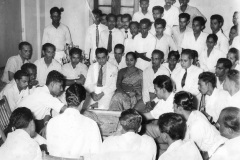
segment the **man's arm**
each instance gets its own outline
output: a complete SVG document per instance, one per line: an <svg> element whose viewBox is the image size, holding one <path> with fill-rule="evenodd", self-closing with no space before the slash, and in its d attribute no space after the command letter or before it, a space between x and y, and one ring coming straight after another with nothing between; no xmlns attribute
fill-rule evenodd
<svg viewBox="0 0 240 160"><path fill-rule="evenodd" d="M155 119L150 112L146 113L143 113L143 115L147 120L151 120Z"/></svg>

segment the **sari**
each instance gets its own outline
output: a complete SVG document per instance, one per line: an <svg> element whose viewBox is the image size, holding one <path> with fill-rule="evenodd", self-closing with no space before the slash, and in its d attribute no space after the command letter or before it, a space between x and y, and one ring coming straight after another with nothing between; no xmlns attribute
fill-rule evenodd
<svg viewBox="0 0 240 160"><path fill-rule="evenodd" d="M127 67L122 69L118 71L117 85L117 89L111 100L109 110L114 111L120 111L125 110L131 108L133 108L137 102L141 99L142 99L142 91L143 75L143 71L140 69L136 68L136 69L134 72L130 73L127 72ZM129 94L130 92L134 92L135 94L134 96L130 96Z"/></svg>

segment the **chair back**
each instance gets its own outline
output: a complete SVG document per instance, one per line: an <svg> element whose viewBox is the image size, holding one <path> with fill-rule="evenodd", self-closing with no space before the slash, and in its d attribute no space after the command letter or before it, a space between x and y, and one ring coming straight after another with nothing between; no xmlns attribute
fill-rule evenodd
<svg viewBox="0 0 240 160"><path fill-rule="evenodd" d="M9 119L11 114L11 110L8 103L7 99L4 95L3 97L0 101L0 126L1 130L3 130L4 131L8 125L9 123Z"/></svg>

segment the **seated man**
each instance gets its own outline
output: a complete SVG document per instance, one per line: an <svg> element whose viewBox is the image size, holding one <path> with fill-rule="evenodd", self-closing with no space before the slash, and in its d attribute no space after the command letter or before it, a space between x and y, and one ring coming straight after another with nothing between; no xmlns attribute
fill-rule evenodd
<svg viewBox="0 0 240 160"><path fill-rule="evenodd" d="M54 45L50 43L47 43L42 46L42 53L44 57L35 61L34 63L37 67L37 79L39 83L40 86L44 86L46 83L47 76L50 71L55 70L60 72L61 70L61 66L54 58L56 49Z"/></svg>
<svg viewBox="0 0 240 160"><path fill-rule="evenodd" d="M132 38L132 35L130 31L130 23L132 20L132 18L130 14L123 14L121 18L122 24L123 24L123 28L121 30L124 35L124 37L125 39Z"/></svg>
<svg viewBox="0 0 240 160"><path fill-rule="evenodd" d="M131 35L133 36L131 37L130 37L126 39L125 38L124 45L125 49L125 53L132 52L136 51L134 49L134 40L135 36L139 33L139 23L135 21L131 21L133 22L130 22L129 26Z"/></svg>
<svg viewBox="0 0 240 160"><path fill-rule="evenodd" d="M153 14L152 16L151 11L150 13L148 9L149 5L149 0L140 0L140 6L141 10L133 14L133 16L132 20L135 21L139 22L143 19L145 18L151 20L149 21L153 22Z"/></svg>
<svg viewBox="0 0 240 160"><path fill-rule="evenodd" d="M173 25L178 25L178 18L179 12L178 8L174 6L172 1L174 0L165 0L165 5L163 6L164 8L164 13L163 20L164 18L167 22L167 25L171 27L175 26Z"/></svg>
<svg viewBox="0 0 240 160"><path fill-rule="evenodd" d="M19 70L21 69L21 67L24 63L28 63L31 58L32 52L32 45L30 43L26 42L21 42L18 47L19 49L19 54L15 56L10 57L7 62L6 64L2 78L1 77L2 82L9 83L14 77L14 73Z"/></svg>
<svg viewBox="0 0 240 160"><path fill-rule="evenodd" d="M231 48L228 52L227 57L232 63L232 68L230 69L235 69L239 71L240 71L239 56L239 50L235 48Z"/></svg>
<svg viewBox="0 0 240 160"><path fill-rule="evenodd" d="M67 158L79 158L80 156L84 156L90 154L95 154L99 152L101 143L102 143L100 132L96 122L89 118L84 116L85 115L80 114L81 109L86 96L86 91L83 86L76 84L72 84L66 91L66 100L69 106L62 114L51 119L47 125L47 131L46 135L48 150L50 155L58 157Z"/></svg>
<svg viewBox="0 0 240 160"><path fill-rule="evenodd" d="M7 84L1 92L0 94L0 98L1 100L3 96L6 96L8 102L10 107L11 111L15 110L19 102L25 97L29 94L29 91L27 87L28 87L29 77L28 73L21 70L18 70L14 75L14 79L8 84Z"/></svg>
<svg viewBox="0 0 240 160"><path fill-rule="evenodd" d="M51 117L52 113L52 111L54 111L58 113L62 113L66 108L66 106L57 98L61 93L63 91L63 87L64 77L62 74L55 70L48 73L46 84L42 87L37 87L32 94L29 95L22 99L22 101L18 104L18 108L19 107L23 106L29 108L32 112L33 113L36 124L36 130L39 134L40 131L48 121Z"/></svg>
<svg viewBox="0 0 240 160"><path fill-rule="evenodd" d="M224 145L220 146L213 155L212 154L211 160L239 160L240 158L240 153L238 148L240 144L240 126L239 128L240 120L240 109L236 107L228 107L222 110L218 120L219 128L221 135L225 137L229 140L224 143Z"/></svg>
<svg viewBox="0 0 240 160"><path fill-rule="evenodd" d="M84 85L86 78L88 69L86 65L82 63L81 64L82 56L82 50L78 48L72 48L69 53L70 58L71 62L63 65L62 68L62 73L66 78L66 85L69 86L75 83L79 84Z"/></svg>
<svg viewBox="0 0 240 160"><path fill-rule="evenodd" d="M141 116L136 110L132 109L129 109L122 112L120 118L119 117L120 124L122 128L122 135L108 137L103 143L101 147L101 156L102 160L112 160L116 159L121 160L130 160L134 159L141 160L155 160L156 154L156 145L153 139L150 137L146 135L139 135L138 132L141 128L142 117Z"/></svg>
<svg viewBox="0 0 240 160"><path fill-rule="evenodd" d="M186 133L187 128L186 121L184 117L178 114L174 113L165 113L159 117L158 124L164 142L168 143L169 146L167 150L160 156L159 160L174 160L178 159L187 160L202 160L202 157L197 147L193 141L187 141L185 142L183 141Z"/></svg>
<svg viewBox="0 0 240 160"><path fill-rule="evenodd" d="M177 51L170 51L168 55L167 61L169 62L161 64L167 69L168 69L168 70L170 74L170 76L173 74L178 72L181 68L181 66L179 62L180 56L179 52Z"/></svg>
<svg viewBox="0 0 240 160"><path fill-rule="evenodd" d="M39 146L37 142L33 139L32 139L35 135L35 128L34 117L30 110L24 107L22 108L17 108L14 112L16 116L14 120L18 122L18 125L13 132L9 133L6 140L2 146L0 148L0 159L3 160L42 160L42 154Z"/></svg>
<svg viewBox="0 0 240 160"><path fill-rule="evenodd" d="M216 66L215 75L216 73L217 81L217 88L222 89L223 89L223 85L228 73L232 66L232 64L230 60L226 58L221 58L219 59L218 60Z"/></svg>
<svg viewBox="0 0 240 160"><path fill-rule="evenodd" d="M113 59L109 59L109 62L114 65L119 69L117 70L121 70L123 68L127 67L126 62L125 56L124 53L124 49L125 49L124 45L120 44L117 44L114 48L114 57Z"/></svg>
<svg viewBox="0 0 240 160"><path fill-rule="evenodd" d="M28 73L29 77L28 87L30 92L31 93L38 85L38 81L36 80L37 72L37 68L35 64L31 63L27 63L23 65L22 64L21 70Z"/></svg>
<svg viewBox="0 0 240 160"><path fill-rule="evenodd" d="M90 94L91 96L90 105L95 104L92 106L93 108L106 109L106 111L109 107L109 104L116 88L116 84L118 71L117 67L108 62L107 63L108 57L108 51L104 48L97 48L95 53L96 55L97 63L92 64L89 68L85 84L85 87Z"/></svg>

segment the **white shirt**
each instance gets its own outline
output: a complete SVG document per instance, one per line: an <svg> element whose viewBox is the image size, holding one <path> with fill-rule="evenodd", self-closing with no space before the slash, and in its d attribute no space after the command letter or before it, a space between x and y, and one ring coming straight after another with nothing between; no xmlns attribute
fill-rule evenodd
<svg viewBox="0 0 240 160"><path fill-rule="evenodd" d="M228 106L228 97L230 96L228 92L221 89L214 88L214 89L211 96L207 95L205 97L206 104L205 108L206 106L206 111L209 115L213 117L214 122L217 122L218 119L221 111L222 109Z"/></svg>
<svg viewBox="0 0 240 160"><path fill-rule="evenodd" d="M36 141L31 138L30 136L25 130L21 129L18 129L13 132L9 133L7 138L6 140L0 148L0 159L3 160L42 160L42 154L39 146Z"/></svg>
<svg viewBox="0 0 240 160"><path fill-rule="evenodd" d="M191 140L195 142L200 149L200 150L208 152L209 156L213 155L212 154L220 144L223 144L227 139L221 136L219 132L208 120L200 111L196 110L194 111L192 111L188 118L187 123L187 129L185 137L184 141L185 140Z"/></svg>
<svg viewBox="0 0 240 160"><path fill-rule="evenodd" d="M138 53L142 53L146 52L146 57L151 58L152 53L156 46L156 38L150 33L149 32L146 38L142 38L142 35L140 34L136 35L134 39L134 51L137 51ZM151 63L140 58L137 59L136 67L143 70L149 66L150 64Z"/></svg>
<svg viewBox="0 0 240 160"><path fill-rule="evenodd" d="M170 74L168 70L163 66L161 65L158 69L156 73L155 74L152 68L152 65L150 65L150 66L146 68L143 72L143 85L142 94L144 103L149 102L147 101L151 101L150 100L149 92L154 93L155 93L153 81L158 75L165 75L169 76Z"/></svg>
<svg viewBox="0 0 240 160"><path fill-rule="evenodd" d="M86 58L90 58L91 62L92 63L95 59L96 61L95 51L97 47L96 44L96 29L97 25L96 24L92 24L92 25L88 27L86 34L85 45L85 54ZM104 25L100 23L98 26L99 34L99 42L98 46L100 43L100 34L103 30L107 29L107 26Z"/></svg>
<svg viewBox="0 0 240 160"><path fill-rule="evenodd" d="M130 38L126 38L128 39L125 39L124 43L125 51L125 55L129 52L134 52L135 51L134 44L134 39Z"/></svg>
<svg viewBox="0 0 240 160"><path fill-rule="evenodd" d="M228 98L228 106L232 106L235 107L240 108L240 89L238 92L231 96L231 94Z"/></svg>
<svg viewBox="0 0 240 160"><path fill-rule="evenodd" d="M171 27L175 26L173 25L178 25L179 23L179 17L178 19L179 13L179 9L176 7L172 5L170 9L166 10L164 7L164 12L163 19L165 19L167 23L167 25L169 25Z"/></svg>
<svg viewBox="0 0 240 160"><path fill-rule="evenodd" d="M229 50L231 48L235 48L239 50L240 50L240 36L236 36L233 40L232 44L233 45L229 46Z"/></svg>
<svg viewBox="0 0 240 160"><path fill-rule="evenodd" d="M50 115L50 110L52 109L58 113L59 113L64 104L57 99L57 98L52 96L47 86L42 86L44 87L37 87L32 94L22 99L22 100L18 105L18 107L22 107L23 106L29 108L32 112L36 120L42 120L46 115Z"/></svg>
<svg viewBox="0 0 240 160"><path fill-rule="evenodd" d="M216 77L217 80L216 85L218 89L223 89L223 88L224 80L221 84L218 77Z"/></svg>
<svg viewBox="0 0 240 160"><path fill-rule="evenodd" d="M160 157L158 160L202 160L202 157L197 147L194 142L190 141L185 142L182 140L178 140L174 142L168 147L168 148Z"/></svg>
<svg viewBox="0 0 240 160"><path fill-rule="evenodd" d="M22 65L26 63L29 63L29 61L25 60L23 63L22 57L21 59L20 55L15 55L17 56L13 56L8 59L3 73L1 80L6 83L7 83L11 82L9 81L9 77L8 72L10 72L14 73L19 70L20 70Z"/></svg>
<svg viewBox="0 0 240 160"><path fill-rule="evenodd" d="M198 80L199 74L203 72L204 71L200 68L193 65L191 65L187 70L187 75L185 81L185 85L183 88L181 85L182 79L186 71L182 67L178 72L174 73L172 73L172 76L171 76L176 85L176 91L187 91L191 93L196 96L197 95L199 94L198 85Z"/></svg>
<svg viewBox="0 0 240 160"><path fill-rule="evenodd" d="M240 73L240 66L239 62L238 62L234 69L239 71Z"/></svg>
<svg viewBox="0 0 240 160"><path fill-rule="evenodd" d="M202 53L203 49L206 48L206 41L208 34L203 32L202 31L197 39L196 41L193 31L189 31L191 32L185 32L184 36L182 41L181 48L186 49L190 49L195 50L199 53L198 54Z"/></svg>
<svg viewBox="0 0 240 160"><path fill-rule="evenodd" d="M150 20L152 22L154 22L153 16L151 12L148 11L146 14L143 14L141 10L139 11L134 13L132 19L132 21L136 21L139 22L143 19L146 18Z"/></svg>
<svg viewBox="0 0 240 160"><path fill-rule="evenodd" d="M181 68L182 68L180 63L177 63L174 69L173 70L172 72L169 67L169 63L163 63L162 66L164 66L167 70L168 68L168 70L170 74L171 77L173 73L173 76L175 74L181 70Z"/></svg>
<svg viewBox="0 0 240 160"><path fill-rule="evenodd" d="M7 84L1 92L0 94L0 98L1 100L3 96L6 96L7 100L11 110L12 111L16 109L18 103L25 97L29 95L29 90L28 88L24 90L20 91L19 90L17 86L16 82L14 79L8 84Z"/></svg>
<svg viewBox="0 0 240 160"><path fill-rule="evenodd" d="M129 28L126 30L123 28L121 29L120 29L123 34L125 39L130 38L132 38L132 35ZM126 31L127 31L127 32L126 33Z"/></svg>
<svg viewBox="0 0 240 160"><path fill-rule="evenodd" d="M218 31L216 35L217 35L218 39L216 46L216 48L217 48L226 54L228 53L229 46L228 39L222 32L221 30L219 31Z"/></svg>
<svg viewBox="0 0 240 160"><path fill-rule="evenodd" d="M163 33L170 36L172 35L172 27L170 27L170 26L166 24L166 25L165 29ZM155 23L152 23L151 28L149 32L154 35L156 35L156 30L154 24Z"/></svg>
<svg viewBox="0 0 240 160"><path fill-rule="evenodd" d="M220 147L219 148L212 156L210 159L211 160L239 160L240 158L239 145L240 147L240 136L234 138L232 139L228 139L230 140L226 141L224 145Z"/></svg>
<svg viewBox="0 0 240 160"><path fill-rule="evenodd" d="M117 67L118 69L119 70L123 68L127 67L125 58L125 54L124 57L123 55L120 63L118 63L115 58L115 56L113 59L109 59L109 62Z"/></svg>
<svg viewBox="0 0 240 160"><path fill-rule="evenodd" d="M79 110L72 108L67 108L64 113L53 118L49 122L47 126L47 130L46 134L48 150L50 155L59 157L70 158L78 158L87 154L99 153L101 142L102 144L101 135L99 129L96 122L91 119L80 114Z"/></svg>
<svg viewBox="0 0 240 160"><path fill-rule="evenodd" d="M153 139L150 137L146 135L142 135L142 136L136 133L132 132L128 132L118 136L111 136L104 140L104 141L101 147L101 152L104 157L103 159L105 160L107 158L110 160L130 160L134 159L141 160L155 160L156 154L156 149L157 151L156 145Z"/></svg>
<svg viewBox="0 0 240 160"><path fill-rule="evenodd" d="M84 64L79 62L74 69L72 65L71 63L72 62L65 64L62 66L62 73L66 78L67 79L77 79L81 76L79 75L83 75L86 79L88 69L86 65Z"/></svg>
<svg viewBox="0 0 240 160"><path fill-rule="evenodd" d="M164 53L164 57L165 61L167 60L169 51L177 51L178 49L171 36L163 34L163 35L159 40L156 36L157 41L156 45L156 49L157 49L163 52Z"/></svg>
<svg viewBox="0 0 240 160"><path fill-rule="evenodd" d="M61 65L54 59L53 59L51 64L48 67L46 64L44 60L44 58L42 58L37 60L33 63L37 66L37 79L39 83L40 86L42 86L46 84L46 82L47 76L50 71L55 70L61 72Z"/></svg>
<svg viewBox="0 0 240 160"><path fill-rule="evenodd" d="M205 71L209 71L213 73L215 73L215 67L219 58L224 58L226 57L226 53L224 53L220 50L214 47L209 56L208 58L207 48L206 47L200 55L199 53L199 57L200 67Z"/></svg>
<svg viewBox="0 0 240 160"><path fill-rule="evenodd" d="M154 108L154 109L150 111L150 113L155 119L159 119L160 115L161 115L165 113L174 112L173 107L174 94L175 95L174 93L171 93L167 99L166 100L166 101L162 99L160 99L157 103L157 104Z"/></svg>

